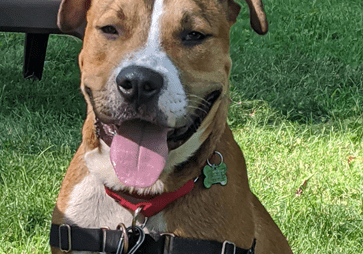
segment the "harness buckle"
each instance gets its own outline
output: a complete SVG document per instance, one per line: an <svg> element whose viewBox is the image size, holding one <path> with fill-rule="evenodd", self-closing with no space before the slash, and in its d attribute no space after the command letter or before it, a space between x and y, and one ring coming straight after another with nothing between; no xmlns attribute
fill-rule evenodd
<svg viewBox="0 0 363 254"><path fill-rule="evenodd" d="M59 227L59 247L62 252L70 252L71 250L71 229L70 225L66 224L61 224ZM66 233L67 231L68 245L68 249L62 248L62 228L66 228L67 229Z"/></svg>
<svg viewBox="0 0 363 254"><path fill-rule="evenodd" d="M232 245L233 245L233 254L236 254L236 245L232 242L226 240L226 241L223 242L221 254L227 254L230 252L227 253L226 250L227 244Z"/></svg>

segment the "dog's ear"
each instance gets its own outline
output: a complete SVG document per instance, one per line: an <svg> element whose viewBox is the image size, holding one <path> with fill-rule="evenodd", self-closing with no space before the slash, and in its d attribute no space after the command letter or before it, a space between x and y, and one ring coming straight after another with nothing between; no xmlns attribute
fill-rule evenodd
<svg viewBox="0 0 363 254"><path fill-rule="evenodd" d="M224 7L227 11L227 18L230 23L230 25L232 25L236 22L238 14L239 14L241 8L240 5L235 2L233 1L235 0L219 0Z"/></svg>
<svg viewBox="0 0 363 254"><path fill-rule="evenodd" d="M86 23L86 15L89 8L91 4L91 0L62 0L58 13L57 22L59 29L63 32L68 33L76 31L82 34Z"/></svg>
<svg viewBox="0 0 363 254"><path fill-rule="evenodd" d="M268 24L267 22L265 13L263 9L263 4L261 0L246 0L247 3L249 8L250 18L251 27L253 28L255 32L261 35L263 35L267 33L268 29Z"/></svg>
<svg viewBox="0 0 363 254"><path fill-rule="evenodd" d="M250 18L251 27L253 28L255 32L262 35L267 33L268 29L268 26L265 13L264 14L263 5L261 1L262 0L245 0L247 3L249 8ZM241 8L234 0L219 0L227 7L228 13L227 11L227 16L230 23L233 24L237 21L236 20Z"/></svg>

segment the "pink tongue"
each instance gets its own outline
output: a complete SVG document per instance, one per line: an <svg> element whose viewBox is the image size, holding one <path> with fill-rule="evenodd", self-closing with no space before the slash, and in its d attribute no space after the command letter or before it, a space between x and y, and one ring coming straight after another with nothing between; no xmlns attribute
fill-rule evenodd
<svg viewBox="0 0 363 254"><path fill-rule="evenodd" d="M127 186L139 187L148 187L154 184L157 179L164 168L168 156L167 137L167 129L156 126L146 122L138 121L125 123L121 126L118 133L113 138L110 149L110 158L116 174L119 180Z"/></svg>

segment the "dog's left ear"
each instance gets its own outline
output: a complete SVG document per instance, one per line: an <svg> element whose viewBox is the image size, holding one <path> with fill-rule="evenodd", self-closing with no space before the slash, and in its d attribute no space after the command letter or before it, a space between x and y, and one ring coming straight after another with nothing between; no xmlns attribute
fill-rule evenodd
<svg viewBox="0 0 363 254"><path fill-rule="evenodd" d="M253 28L255 32L261 35L266 34L268 30L268 24L267 22L265 13L263 9L263 5L261 0L245 0L249 8L250 18L251 27ZM236 21L241 8L237 3L232 0L219 0L223 3L222 4L226 5L228 11L227 14L228 19L232 26Z"/></svg>
<svg viewBox="0 0 363 254"><path fill-rule="evenodd" d="M246 0L247 3L249 8L250 18L251 27L253 28L255 32L261 35L263 35L267 33L268 29L268 25L266 17L266 15L263 8L263 4L261 0Z"/></svg>

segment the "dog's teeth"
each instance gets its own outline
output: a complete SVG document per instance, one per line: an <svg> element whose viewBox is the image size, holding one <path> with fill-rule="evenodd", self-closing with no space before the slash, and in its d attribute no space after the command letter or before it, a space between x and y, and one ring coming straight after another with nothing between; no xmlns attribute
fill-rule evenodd
<svg viewBox="0 0 363 254"><path fill-rule="evenodd" d="M112 124L113 125L106 125L107 131L109 133L114 136L117 134L117 130L116 126Z"/></svg>

